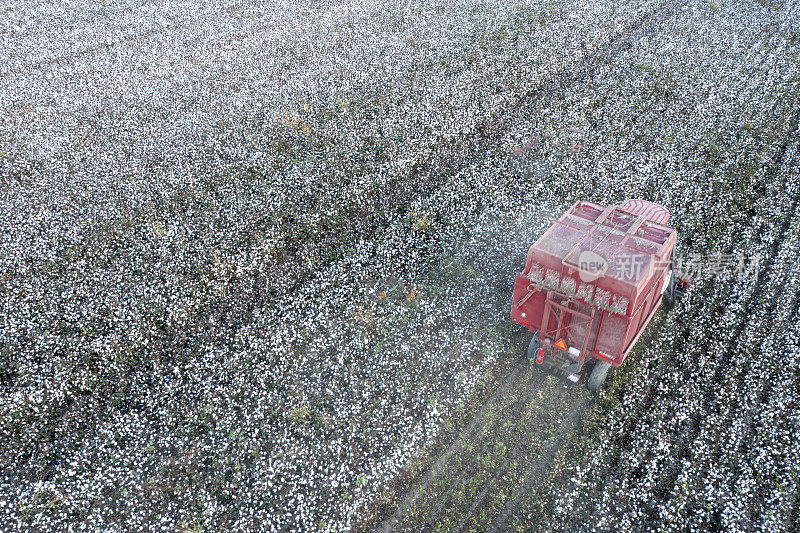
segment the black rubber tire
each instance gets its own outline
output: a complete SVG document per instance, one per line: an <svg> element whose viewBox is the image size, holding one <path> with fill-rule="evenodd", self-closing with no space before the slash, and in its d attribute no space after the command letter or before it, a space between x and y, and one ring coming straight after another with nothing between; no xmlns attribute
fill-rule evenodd
<svg viewBox="0 0 800 533"><path fill-rule="evenodd" d="M543 366L536 362L537 353L541 345L538 333L534 333L533 337L530 342L527 351L527 356L531 363L537 366Z"/></svg>
<svg viewBox="0 0 800 533"><path fill-rule="evenodd" d="M675 284L675 276L673 268L673 263L671 258L670 261L670 269L667 273L671 276L668 284L662 295L662 304L665 311L669 312L674 308L676 301L674 290Z"/></svg>
<svg viewBox="0 0 800 533"><path fill-rule="evenodd" d="M590 391L595 392L602 386L606 379L609 371L611 367L610 363L603 361L597 361L594 366L587 382L587 387Z"/></svg>
<svg viewBox="0 0 800 533"><path fill-rule="evenodd" d="M675 305L675 296L673 292L671 285L663 294L663 299L662 303L664 308L667 312L671 311Z"/></svg>

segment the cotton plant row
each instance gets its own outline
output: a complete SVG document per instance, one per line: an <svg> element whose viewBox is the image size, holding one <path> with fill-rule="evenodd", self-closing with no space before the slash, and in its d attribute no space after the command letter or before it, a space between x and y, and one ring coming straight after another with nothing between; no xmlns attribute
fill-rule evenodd
<svg viewBox="0 0 800 533"><path fill-rule="evenodd" d="M730 424L731 429L721 431L724 441L720 442L719 428L708 428L712 433L706 435L706 426L700 436L717 448L715 453L721 460L714 458L702 467L722 486L735 486L737 495L726 502L722 522L732 527L748 528L753 516L761 516L761 527L769 530L785 528L792 509L786 506L791 497L793 480L796 476L792 462L784 459L776 463L775 459L784 455L797 431L791 403L776 404L775 397L787 400L795 387L792 383L793 377L785 373L798 363L792 345L791 325L797 321L795 303L797 296L797 240L800 233L796 219L796 210L786 194L779 203L784 210L781 216L787 225L783 242L775 242L770 272L766 277L757 300L767 309L760 313L743 310L751 318L741 336L725 383L712 406L726 415L720 422L723 427ZM797 146L796 141L788 145L775 177L788 192L797 190L799 176ZM758 462L761 468L744 468L745 475L734 476L728 465L740 463L749 465ZM708 504L718 501L720 489L711 487L714 494L708 492L702 496ZM763 504L761 495L768 490L773 492L773 501L768 505ZM762 408L766 399L774 407L780 405L778 412ZM739 457L742 452L759 458L754 460ZM757 488L758 492L746 489L748 485Z"/></svg>
<svg viewBox="0 0 800 533"><path fill-rule="evenodd" d="M761 400L754 401L753 396L757 397L775 382L776 367L764 371L759 355L772 353L775 344L782 344L779 339L755 336L750 330L765 327L764 320L775 326L771 312L747 310L753 323L736 341L738 345L730 359L726 357L726 344L706 335L693 335L695 351L688 345L685 349L689 355L707 359L707 370L694 380L680 385L672 380L668 387L659 388L653 404L658 406L653 415L645 416L631 432L630 452L619 451L627 472L635 472L638 465L646 468L644 478L623 478L617 488L635 501L641 498L639 505L629 503L630 508L645 508L655 494L665 496L657 488L664 477L663 470L671 464L672 454L661 455L676 448L664 447L662 437L676 431L678 436L689 429L680 425L686 418L676 414L674 420L665 414L664 402L691 394L701 402L683 400L676 411L692 413L700 433L689 443L692 447L691 460L684 463L677 483L660 512L659 518L669 523L689 506L718 507L721 500L727 506L733 504L752 513L757 513L758 502L752 492L736 491L732 493L722 481L736 475L730 469L742 461L740 456L743 439L751 438L754 428L748 426L748 420L761 411ZM726 516L724 520L728 527L746 527L747 514L738 517ZM770 292L765 295L765 301L779 300L792 293L790 285L785 292ZM710 516L702 514L696 516L697 527L707 527ZM785 277L776 273L771 282L783 288ZM739 474L735 479L739 485L746 485L746 476ZM758 485L769 487L772 482L768 476ZM730 331L723 323L714 326L723 331ZM704 384L715 383L711 391ZM663 453L652 455L653 448ZM772 428L773 436L781 428ZM630 521L631 517L623 514L624 519ZM772 455L773 461L782 454ZM770 363L776 359L769 356ZM610 489L604 493L611 496Z"/></svg>
<svg viewBox="0 0 800 533"><path fill-rule="evenodd" d="M791 516L791 496L796 490L797 471L791 444L800 431L795 410L787 406L796 405L796 379L790 372L800 363L793 342L797 337L791 326L798 318L792 308L798 293L796 269L797 238L800 232L796 226L780 251L766 297L776 302L776 309L753 320L756 332L744 331L743 344L751 344L764 356L754 359L742 373L740 390L727 402L739 407L732 414L732 435L722 443L717 442L722 460L705 466L708 470L739 495L747 494L749 498L729 498L723 512L723 523L743 529L748 527L756 513L762 517L760 527L766 530L783 530L789 525L786 518ZM721 467L740 462L745 465L743 475L736 476L727 468ZM741 360L748 361L752 350L745 348L740 351ZM704 501L712 501L711 494L703 494ZM766 494L771 494L770 501L763 501Z"/></svg>
<svg viewBox="0 0 800 533"><path fill-rule="evenodd" d="M729 468L739 462L741 439L751 437L746 420L761 407L740 399L744 395L755 394L774 381L774 371L748 375L742 367L755 366L759 362L748 362L760 353L769 353L765 346L774 343L777 339L754 340L749 327L738 341L740 345L732 359L724 358L726 344L717 340L714 335L692 335L694 350L687 346L688 357L707 358L707 370L696 379L683 384L672 379L663 387L658 387L652 415L646 415L630 432L632 443L627 451L610 449L609 455L620 454L619 462L625 465L625 473L636 472L637 467L644 467L645 473L633 478L624 477L614 488L605 490L609 506L614 507L611 490L626 493L626 510L619 519L640 523L653 517L636 517L628 514L628 509L646 508L655 493L663 495L657 488L664 479L664 469L670 465L675 442L669 435L679 436L689 429L683 423L687 412L693 416L701 431L692 443L692 460L684 463L678 484L657 516L668 524L688 506L706 505L713 509L721 501L734 501L753 513L758 504L750 498L746 504L740 504L743 493L727 494L726 486L719 481L735 474ZM682 400L673 419L668 415L672 410L664 406L670 399L687 397L690 393L691 400ZM762 317L750 310L753 323L763 328ZM713 366L726 365L720 378L711 380L719 370ZM697 527L702 527L710 516L700 514ZM699 478L708 492L707 500L697 485ZM766 297L767 302L786 295L770 293ZM773 280L783 287L784 278L777 274ZM717 330L730 331L724 323L714 325ZM744 386L739 383L739 376L746 375ZM703 387L704 383L714 383L714 388ZM728 526L734 527L735 522L728 518ZM615 516L609 507L606 516ZM710 403L703 398L715 398Z"/></svg>
<svg viewBox="0 0 800 533"><path fill-rule="evenodd" d="M769 340L751 342L751 349L737 349L733 360L722 359L727 342L725 338L741 320L754 320L743 333L742 342L752 335L761 340L764 329L781 328L773 323L766 325L772 315L765 306L776 299L792 299L792 286L785 288L786 276L797 259L782 255L793 249L790 239L780 248L775 270L765 281L769 284L757 301L761 314L736 303L746 299L756 290L753 279L731 288L709 287L699 300L689 299L687 311L698 324L690 329L692 342L685 344L674 373L663 375L663 368L643 372L639 382L624 396L635 400L628 406L624 400L619 412L611 413L606 431L599 444L601 463L593 466L588 476L585 469L572 486L580 495L570 491L559 498L566 517L579 508L594 520L605 516L605 526L637 527L656 518L681 529L686 522L671 522L691 505L713 509L727 493L730 497L721 519L727 527L748 527L741 510L757 514L759 507L751 492L744 503L719 480L731 477L739 461L718 463L714 458L715 451L725 447L717 443L721 429L729 423L724 417L734 416L730 438L735 442L742 437L737 431L753 432L733 413L763 412L751 405L740 412L728 402L739 403L739 394L765 387L775 395L784 395L783 386L770 388L774 382L777 362L767 347ZM778 160L778 172L767 188L782 192L758 200L756 220L759 226L769 228L762 237L743 231L747 238L732 241L733 233L723 234L714 246L729 247L744 244L746 254L768 254L775 243L783 221L794 216L791 206L797 194L796 167L790 146L786 161ZM730 211L723 198L708 198L704 207L721 210L694 221L687 215L682 216L683 236L704 229L718 217L736 222L738 214ZM612 445L614 435L624 430L620 422L625 422L628 410L637 410L637 395L643 399L650 386L656 390L651 406L630 430L631 442L621 449ZM688 430L684 423L687 411L698 418L701 428L698 440L688 443L693 448L683 463L676 464L679 438ZM716 302L731 306L718 323L709 322L690 308ZM673 467L680 468L676 486L686 491L663 496L660 483ZM673 188L691 198L693 189L708 196L708 182L692 182L686 179ZM785 519L790 508L773 508L772 520L763 523L786 527ZM758 453L764 460L773 461L773 467L786 469L776 446L772 452ZM703 504L702 495L693 485L698 478L707 480L708 500ZM708 527L711 514L695 513L693 527ZM619 475L605 469L612 457L626 475L621 479L613 479ZM773 484L771 491L786 505L790 492ZM773 167L781 143L778 139L771 147L772 155L764 162ZM720 398L708 405L709 412L698 412L708 395ZM667 498L663 507L655 506L655 515L646 512L659 498ZM666 337L666 347L655 353L666 358L671 342ZM744 390L736 392L739 375L744 375ZM711 377L720 372L721 380L712 384ZM775 429L782 434L792 431L784 426ZM695 211L697 206L686 203L685 209ZM780 87L770 101L782 96ZM785 65L770 66L780 73ZM768 125L771 117L762 117L761 121ZM718 364L730 364L731 368L718 368ZM748 483L745 478L740 481L743 490ZM769 487L774 480L761 479ZM783 135L795 134L784 127ZM734 282L722 278L720 285ZM740 514L731 511L733 505L737 506ZM646 360L656 354L644 353ZM762 97L759 90L752 98ZM753 64L750 59L738 63ZM790 343L788 357L793 357ZM745 358L755 359L748 364Z"/></svg>

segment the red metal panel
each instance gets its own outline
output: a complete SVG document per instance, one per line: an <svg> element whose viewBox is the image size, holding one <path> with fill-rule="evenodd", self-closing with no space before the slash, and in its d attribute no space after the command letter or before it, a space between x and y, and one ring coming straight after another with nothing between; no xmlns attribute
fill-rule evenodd
<svg viewBox="0 0 800 533"><path fill-rule="evenodd" d="M626 339L627 335L629 320L623 317L609 313L604 313L603 321L597 336L596 347L596 351L601 352L615 359L623 356L624 343Z"/></svg>
<svg viewBox="0 0 800 533"><path fill-rule="evenodd" d="M637 215L641 215L655 223L662 224L667 224L669 220L670 216L669 212L663 207L655 203L639 199L630 199L625 201L620 205L620 209Z"/></svg>
<svg viewBox="0 0 800 533"><path fill-rule="evenodd" d="M586 318L574 320L570 325L569 331L566 337L567 345L580 348L586 343L587 347L595 340L590 336L592 323L591 319L592 308L587 304L580 302L574 302L572 305L574 310L581 315L589 315Z"/></svg>

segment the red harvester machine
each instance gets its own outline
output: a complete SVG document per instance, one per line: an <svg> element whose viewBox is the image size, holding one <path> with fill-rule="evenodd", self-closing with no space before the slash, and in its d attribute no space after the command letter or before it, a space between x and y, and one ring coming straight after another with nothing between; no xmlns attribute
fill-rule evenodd
<svg viewBox="0 0 800 533"><path fill-rule="evenodd" d="M662 303L669 309L682 297L689 280L672 270L672 254L676 239L676 230L666 225L670 215L662 206L643 200L627 200L619 206L605 206L586 201L578 201L552 225L529 249L524 272L516 277L511 312L512 320L535 333L528 349L528 357L537 365L577 383L584 363L590 357L597 360L586 385L595 392L605 380L609 369L622 363Z"/></svg>

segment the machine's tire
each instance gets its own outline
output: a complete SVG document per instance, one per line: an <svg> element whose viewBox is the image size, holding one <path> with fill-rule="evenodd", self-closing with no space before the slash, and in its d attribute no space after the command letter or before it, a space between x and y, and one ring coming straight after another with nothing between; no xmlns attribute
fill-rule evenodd
<svg viewBox="0 0 800 533"><path fill-rule="evenodd" d="M602 386L606 379L611 366L611 364L607 362L597 360L587 382L587 387L590 391L595 392Z"/></svg>
<svg viewBox="0 0 800 533"><path fill-rule="evenodd" d="M670 262L670 269L668 273L669 278L663 291L662 298L662 304L666 312L668 312L672 310L676 302L674 291L674 283L675 285L674 273L672 269L672 259Z"/></svg>
<svg viewBox="0 0 800 533"><path fill-rule="evenodd" d="M663 299L662 303L664 308L667 312L671 311L674 307L676 302L675 301L675 296L671 286L666 289L663 295Z"/></svg>
<svg viewBox="0 0 800 533"><path fill-rule="evenodd" d="M542 366L536 362L537 353L541 345L538 333L534 333L533 337L530 342L527 351L527 356L531 363L537 366Z"/></svg>

